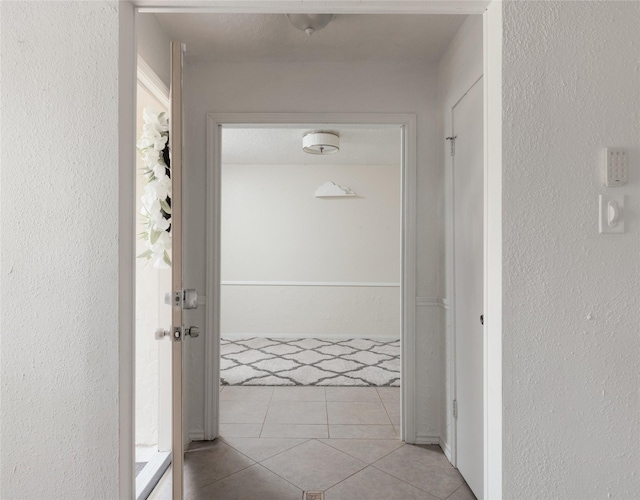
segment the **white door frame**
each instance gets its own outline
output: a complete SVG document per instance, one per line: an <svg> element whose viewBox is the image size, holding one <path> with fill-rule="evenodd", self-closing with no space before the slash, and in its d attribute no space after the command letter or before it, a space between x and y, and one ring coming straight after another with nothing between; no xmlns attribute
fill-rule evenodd
<svg viewBox="0 0 640 500"><path fill-rule="evenodd" d="M135 311L133 306L135 257L135 172L135 111L135 56L136 52L134 19L137 13L182 12L254 13L415 14L437 14L484 15L483 59L485 83L485 237L485 372L484 376L485 400L485 498L502 498L502 9L502 0L435 0L413 1L381 0L343 0L304 2L297 0L254 0L248 3L237 0L133 0L120 3L119 78L119 176L120 207L119 228L120 239L119 258L119 375L119 429L119 488L121 498L133 498L135 489L133 476L134 456L133 436L134 424L134 384L133 367Z"/></svg>
<svg viewBox="0 0 640 500"><path fill-rule="evenodd" d="M220 245L221 127L266 127L291 128L324 126L330 128L361 127L373 126L378 127L398 128L402 131L401 177L402 233L401 250L401 408L401 438L407 443L416 443L415 406L416 354L417 350L415 328L416 304L416 114L321 113L208 113L207 118L207 226L206 250L207 262L206 275L205 382L205 439L218 438L220 339Z"/></svg>

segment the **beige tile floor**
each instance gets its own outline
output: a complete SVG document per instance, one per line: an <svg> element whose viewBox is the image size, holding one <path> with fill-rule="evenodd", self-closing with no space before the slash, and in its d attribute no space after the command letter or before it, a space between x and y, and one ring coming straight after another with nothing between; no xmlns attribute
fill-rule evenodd
<svg viewBox="0 0 640 500"><path fill-rule="evenodd" d="M324 491L326 500L403 500L407 499L448 500L471 500L475 498L462 477L449 463L439 447L408 445L399 440L400 393L398 388L295 387L223 387L220 396L220 439L212 442L193 442L185 453L185 500L301 500L303 491ZM171 481L167 473L151 496L152 500L171 499Z"/></svg>

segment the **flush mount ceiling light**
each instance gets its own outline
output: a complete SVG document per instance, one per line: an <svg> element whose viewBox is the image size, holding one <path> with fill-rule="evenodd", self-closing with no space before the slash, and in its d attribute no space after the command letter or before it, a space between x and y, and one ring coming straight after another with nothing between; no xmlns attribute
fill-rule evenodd
<svg viewBox="0 0 640 500"><path fill-rule="evenodd" d="M333 14L285 14L293 26L300 30L305 32L309 37L315 32L320 30L327 26L333 17Z"/></svg>
<svg viewBox="0 0 640 500"><path fill-rule="evenodd" d="M315 132L309 132L304 135L303 140L303 150L310 154L323 155L335 153L339 151L340 143L340 138L338 134L334 132L322 131Z"/></svg>

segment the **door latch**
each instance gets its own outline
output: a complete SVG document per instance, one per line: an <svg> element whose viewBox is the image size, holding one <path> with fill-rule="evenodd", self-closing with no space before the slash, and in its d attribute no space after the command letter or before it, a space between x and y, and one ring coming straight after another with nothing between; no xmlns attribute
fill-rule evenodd
<svg viewBox="0 0 640 500"><path fill-rule="evenodd" d="M173 334L171 335L169 331L161 328L156 329L155 334L156 340L161 340L165 337L171 336L173 341L180 341L183 337L183 330L184 332L184 336L189 336L192 338L197 338L200 334L200 328L196 326L192 326L184 329L177 327L173 328Z"/></svg>
<svg viewBox="0 0 640 500"><path fill-rule="evenodd" d="M198 294L196 289L184 289L173 292L167 292L165 295L165 304L179 307L184 310L189 309L197 309L198 305Z"/></svg>
<svg viewBox="0 0 640 500"><path fill-rule="evenodd" d="M192 326L188 328L185 328L185 336L189 336L192 338L196 338L200 335L200 331L199 327L195 326Z"/></svg>

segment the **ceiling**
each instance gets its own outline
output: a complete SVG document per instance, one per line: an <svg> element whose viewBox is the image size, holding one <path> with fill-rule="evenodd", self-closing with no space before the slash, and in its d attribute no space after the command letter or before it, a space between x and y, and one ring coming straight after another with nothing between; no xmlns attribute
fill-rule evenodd
<svg viewBox="0 0 640 500"><path fill-rule="evenodd" d="M462 15L420 15L344 14L336 15L327 27L309 37L292 26L284 14L261 14L161 13L155 15L161 26L172 40L179 40L187 44L186 60L192 62L312 62L393 61L436 63L439 59L466 17Z"/></svg>
<svg viewBox="0 0 640 500"><path fill-rule="evenodd" d="M329 129L339 133L341 145L338 153L327 155L315 155L302 152L302 138L305 133L316 128L300 128L222 128L222 163L227 165L231 164L296 165L400 165L401 155L401 133L399 127L370 129L351 128Z"/></svg>

